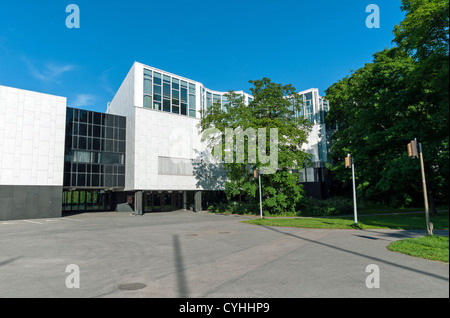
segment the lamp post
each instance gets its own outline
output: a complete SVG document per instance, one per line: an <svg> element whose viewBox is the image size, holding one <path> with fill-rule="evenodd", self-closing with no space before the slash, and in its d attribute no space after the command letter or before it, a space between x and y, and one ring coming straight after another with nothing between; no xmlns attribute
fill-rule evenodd
<svg viewBox="0 0 450 318"><path fill-rule="evenodd" d="M428 235L433 235L432 228L432 223L430 223L429 216L429 211L427 194L426 181L424 165L422 149L422 147L421 143L417 143L417 139L416 138L413 140L407 145L408 155L411 158L415 158L420 157L421 172L423 188L424 198L425 211L426 223L427 231ZM419 149L419 151L418 152L417 145Z"/></svg>
<svg viewBox="0 0 450 318"><path fill-rule="evenodd" d="M354 220L355 226L358 222L357 217L357 208L356 195L355 176L354 162L353 159L349 153L345 159L345 168L351 168L352 170L352 176L353 190L353 194L354 214Z"/></svg>
<svg viewBox="0 0 450 318"><path fill-rule="evenodd" d="M261 220L263 218L262 205L262 197L261 182L261 178L259 169L255 169L257 170L254 170L254 177L259 179L259 190L260 206L260 216Z"/></svg>

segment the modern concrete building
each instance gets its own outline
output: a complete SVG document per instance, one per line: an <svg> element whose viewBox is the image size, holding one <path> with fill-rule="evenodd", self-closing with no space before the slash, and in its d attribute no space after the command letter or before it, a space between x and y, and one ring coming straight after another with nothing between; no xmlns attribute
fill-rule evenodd
<svg viewBox="0 0 450 318"><path fill-rule="evenodd" d="M22 219L44 217L61 217L64 156L66 106L66 98L33 92L4 86L0 86L0 220Z"/></svg>
<svg viewBox="0 0 450 318"><path fill-rule="evenodd" d="M108 105L106 113L101 113L67 107L65 98L0 86L0 220L61 216L62 211L127 211L139 214L150 211L165 211L182 208L200 211L212 201L223 195L225 175L219 166L202 162L208 151L205 143L201 141L198 125L201 118L201 110L206 110L214 103L220 103L224 107L227 102L226 92L212 91L199 82L135 62L112 100ZM324 121L329 105L319 96L317 88L299 92L305 104L297 116L307 116L315 125L304 148L312 154L314 166L300 171L299 177L310 194L317 197L327 197L325 169L323 163L327 161L327 141ZM253 96L238 90L247 104L253 100Z"/></svg>

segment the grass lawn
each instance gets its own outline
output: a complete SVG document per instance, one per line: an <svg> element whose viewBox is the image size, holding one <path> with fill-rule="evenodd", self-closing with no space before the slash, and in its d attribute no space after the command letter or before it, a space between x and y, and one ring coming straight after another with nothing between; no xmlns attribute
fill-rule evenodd
<svg viewBox="0 0 450 318"><path fill-rule="evenodd" d="M403 214L381 215L362 215L358 216L358 225L355 226L353 217L344 217L322 218L311 217L307 218L267 218L244 221L242 222L259 225L274 226L296 227L305 228L319 228L342 229L393 229L416 230L426 229L425 216L423 212L416 214ZM435 230L449 230L449 212L442 212L435 216L430 216L430 220L433 224Z"/></svg>
<svg viewBox="0 0 450 318"><path fill-rule="evenodd" d="M398 241L392 243L387 246L388 249L392 251L426 259L444 262L449 263L449 237L436 236L432 236L427 236L416 238L411 238Z"/></svg>

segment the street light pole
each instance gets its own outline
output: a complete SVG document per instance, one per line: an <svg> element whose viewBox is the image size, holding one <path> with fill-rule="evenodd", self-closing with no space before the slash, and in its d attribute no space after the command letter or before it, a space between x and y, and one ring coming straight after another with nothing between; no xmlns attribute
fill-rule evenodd
<svg viewBox="0 0 450 318"><path fill-rule="evenodd" d="M430 223L429 216L429 210L427 192L425 172L422 148L421 142L417 144L417 139L415 137L415 139L411 141L408 145L407 150L408 148L408 154L410 158L418 157L420 158L421 172L423 188L424 198L425 212L426 222L426 226L428 235L433 235L432 228L432 223ZM417 146L418 144L419 150L420 151L417 151Z"/></svg>
<svg viewBox="0 0 450 318"><path fill-rule="evenodd" d="M350 154L348 154L345 160L345 166L346 168L350 168L351 166L352 172L352 177L353 191L353 195L354 213L354 222L356 226L358 222L357 217L357 206L356 193L355 176L354 161Z"/></svg>
<svg viewBox="0 0 450 318"><path fill-rule="evenodd" d="M261 177L260 172L258 169L259 185L259 189L260 205L260 218L263 219L262 202L262 198L261 181Z"/></svg>
<svg viewBox="0 0 450 318"><path fill-rule="evenodd" d="M259 181L259 189L260 207L260 218L263 219L262 204L262 198L261 181L261 176L260 171L261 170L257 169L255 170L254 171L254 178L258 177Z"/></svg>

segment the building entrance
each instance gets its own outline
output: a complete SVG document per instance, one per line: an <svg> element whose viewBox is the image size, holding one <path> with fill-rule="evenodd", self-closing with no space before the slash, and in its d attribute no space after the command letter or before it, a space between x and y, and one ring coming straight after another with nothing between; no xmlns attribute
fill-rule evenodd
<svg viewBox="0 0 450 318"><path fill-rule="evenodd" d="M107 191L103 190L81 190L67 191L63 191L63 195L62 204L63 202L62 212L87 212L108 211L112 211L112 206L111 197Z"/></svg>

